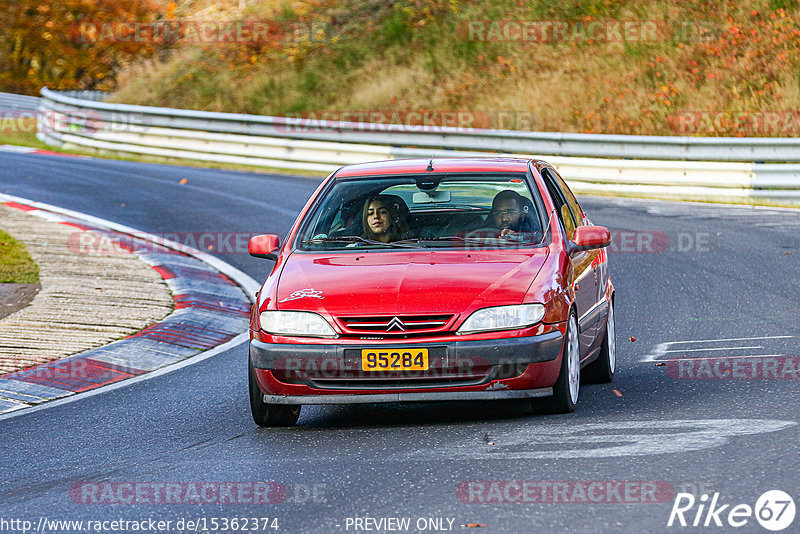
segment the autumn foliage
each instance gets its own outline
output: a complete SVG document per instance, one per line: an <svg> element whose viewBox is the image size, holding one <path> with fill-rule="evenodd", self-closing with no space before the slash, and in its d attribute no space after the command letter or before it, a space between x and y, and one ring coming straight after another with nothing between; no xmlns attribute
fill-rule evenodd
<svg viewBox="0 0 800 534"><path fill-rule="evenodd" d="M102 46L76 39L75 29L83 21L148 21L160 18L163 6L150 0L7 0L0 13L0 90L11 92L36 95L43 85L57 89L89 89L110 90L115 88L114 76L117 70L134 60L152 56L157 50L152 43L122 41Z"/></svg>
<svg viewBox="0 0 800 534"><path fill-rule="evenodd" d="M65 0L40 4L33 0L12 1L9 11L0 14L4 34L0 35L0 89L34 93L44 84L52 87L115 90L112 100L128 103L271 115L308 116L334 112L396 115L411 112L443 116L449 111L490 118L490 128L589 133L726 136L800 136L800 7L797 0L688 0L684 2L609 0L522 1L404 0L194 0L190 2L98 0ZM215 22L218 30L228 21L247 21L267 27L258 40L185 38L174 42L79 42L68 31L81 21L103 22L176 20L190 30L194 21ZM548 33L546 39L527 40L492 31L496 22L498 28L567 26L567 34ZM615 38L618 27L639 29L655 28L655 38ZM606 39L593 39L590 27L607 28ZM482 26L483 39L471 39L471 22Z"/></svg>

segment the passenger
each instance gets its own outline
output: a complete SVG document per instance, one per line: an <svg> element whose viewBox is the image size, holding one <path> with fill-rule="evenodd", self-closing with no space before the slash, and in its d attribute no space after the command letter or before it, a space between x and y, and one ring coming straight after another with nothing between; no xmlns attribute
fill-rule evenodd
<svg viewBox="0 0 800 534"><path fill-rule="evenodd" d="M362 216L363 231L362 238L386 243L409 238L410 229L404 213L408 209L399 197L384 195L374 195L365 201Z"/></svg>
<svg viewBox="0 0 800 534"><path fill-rule="evenodd" d="M503 190L496 195L493 200L491 213L494 226L500 230L500 237L517 234L519 232L531 232L530 217L528 204L523 196L512 190Z"/></svg>

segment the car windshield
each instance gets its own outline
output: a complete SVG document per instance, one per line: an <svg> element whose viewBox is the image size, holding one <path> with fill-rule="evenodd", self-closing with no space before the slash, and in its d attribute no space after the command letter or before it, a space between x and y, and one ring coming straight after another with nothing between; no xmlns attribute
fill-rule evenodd
<svg viewBox="0 0 800 534"><path fill-rule="evenodd" d="M423 175L337 179L317 201L301 227L296 243L297 249L319 251L358 249L449 248L527 248L542 245L547 233L539 197L532 195L524 175L447 175L443 176Z"/></svg>

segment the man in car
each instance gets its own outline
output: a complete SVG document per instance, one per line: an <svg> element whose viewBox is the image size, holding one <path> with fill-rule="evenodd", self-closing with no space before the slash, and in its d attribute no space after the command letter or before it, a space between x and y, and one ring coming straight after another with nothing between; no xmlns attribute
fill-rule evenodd
<svg viewBox="0 0 800 534"><path fill-rule="evenodd" d="M500 229L500 237L510 236L522 231L531 232L530 225L528 218L528 204L523 196L512 190L503 190L493 198L491 215L494 226Z"/></svg>

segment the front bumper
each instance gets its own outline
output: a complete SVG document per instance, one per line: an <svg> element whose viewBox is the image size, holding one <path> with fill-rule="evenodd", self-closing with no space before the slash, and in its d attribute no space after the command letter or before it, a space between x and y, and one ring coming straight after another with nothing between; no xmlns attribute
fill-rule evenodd
<svg viewBox="0 0 800 534"><path fill-rule="evenodd" d="M546 333L524 337L474 340L421 341L373 344L365 343L318 344L270 343L252 340L250 344L250 359L265 402L280 404L337 404L341 403L512 398L524 398L550 395L559 370L558 359L562 349L563 335L558 329ZM430 371L401 373L390 376L360 371L361 349L381 350L427 348L432 354ZM325 375L325 364L339 372L340 376ZM314 368L314 373L304 374L307 364ZM298 368L303 370L290 378Z"/></svg>
<svg viewBox="0 0 800 534"><path fill-rule="evenodd" d="M531 398L551 396L553 392L552 387L521 390L471 391L447 391L404 393L364 394L354 395L350 394L342 395L335 394L329 395L310 395L292 396L263 394L264 403L293 405L300 404L343 404L366 403L451 401L511 399Z"/></svg>

